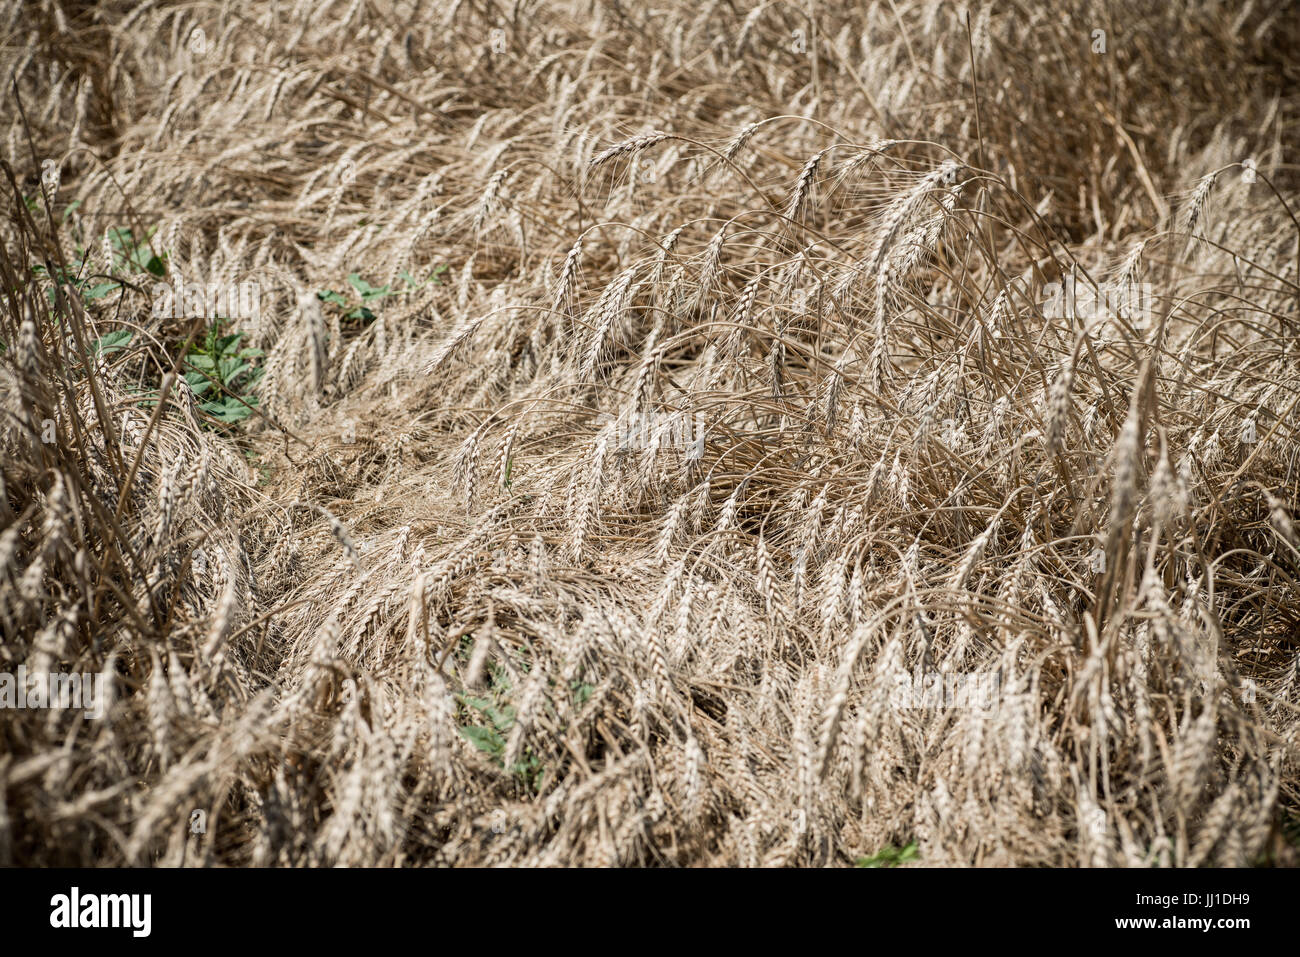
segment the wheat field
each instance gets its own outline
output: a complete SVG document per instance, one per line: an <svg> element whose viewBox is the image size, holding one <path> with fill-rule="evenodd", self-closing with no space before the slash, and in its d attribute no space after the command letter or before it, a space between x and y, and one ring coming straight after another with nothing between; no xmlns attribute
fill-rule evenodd
<svg viewBox="0 0 1300 957"><path fill-rule="evenodd" d="M4 1L0 363L0 673L102 675L103 717L0 699L0 865L377 866L1246 866L1295 864L1300 838L1300 230L1298 17L1286 2L1017 3L538 0Z"/></svg>

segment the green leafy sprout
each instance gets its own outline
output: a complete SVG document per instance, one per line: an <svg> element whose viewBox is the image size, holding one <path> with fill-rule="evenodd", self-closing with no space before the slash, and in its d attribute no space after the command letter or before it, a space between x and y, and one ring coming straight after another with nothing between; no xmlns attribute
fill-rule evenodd
<svg viewBox="0 0 1300 957"><path fill-rule="evenodd" d="M901 848L894 846L888 846L867 857L861 857L856 862L858 867L867 868L892 868L918 859L918 844L914 841Z"/></svg>
<svg viewBox="0 0 1300 957"><path fill-rule="evenodd" d="M417 281L404 269L398 275L405 284L406 289L395 289L392 283L379 287L373 286L355 272L348 274L347 281L358 298L351 298L340 292L329 289L318 291L317 296L320 300L345 310L345 318L370 322L376 316L369 306L387 297L417 290L429 284L441 284L441 274L449 268L445 264L435 268L423 281Z"/></svg>

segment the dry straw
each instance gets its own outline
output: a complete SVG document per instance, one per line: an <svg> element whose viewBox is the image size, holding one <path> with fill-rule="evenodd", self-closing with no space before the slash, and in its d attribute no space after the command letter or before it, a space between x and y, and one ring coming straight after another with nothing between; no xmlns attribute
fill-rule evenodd
<svg viewBox="0 0 1300 957"><path fill-rule="evenodd" d="M799 50L777 5L667 3L653 15L608 2L516 5L505 40L461 3L416 20L388 0L280 9L259 0L188 8L111 0L72 20L55 0L4 0L8 118L0 273L0 667L113 673L110 722L63 710L5 712L0 775L0 865L825 865L913 843L927 865L1195 866L1295 862L1300 546L1297 530L1297 179L1277 145L1295 141L1298 92L1284 80L1300 26L1260 5L1131 9L1104 58L1077 31L1086 11L983 4L967 24L941 4L817 5ZM260 377L254 415L223 423L180 364L213 327L153 316L151 259L199 284L253 278L272 293L258 321L231 323ZM1045 285L1069 274L1151 284L1160 322L1144 329L1127 313L1082 322L1045 313ZM108 226L165 248L124 253ZM993 676L991 701L972 708L967 683ZM1125 77L1122 118L1089 105L1114 102L1116 77ZM207 834L189 834L192 809L207 809ZM38 188L46 157L62 175Z"/></svg>

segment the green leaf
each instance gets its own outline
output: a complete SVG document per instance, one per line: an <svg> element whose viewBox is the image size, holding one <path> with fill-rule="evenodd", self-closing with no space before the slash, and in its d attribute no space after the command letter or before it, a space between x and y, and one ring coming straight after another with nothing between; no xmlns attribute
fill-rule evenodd
<svg viewBox="0 0 1300 957"><path fill-rule="evenodd" d="M220 359L218 375L223 384L229 386L249 365L246 361L233 357Z"/></svg>
<svg viewBox="0 0 1300 957"><path fill-rule="evenodd" d="M119 288L118 283L107 282L85 287L81 291L82 298L86 300L93 300L103 298Z"/></svg>
<svg viewBox="0 0 1300 957"><path fill-rule="evenodd" d="M220 337L217 341L215 351L220 354L224 355L234 350L238 343L243 337L242 332Z"/></svg>
<svg viewBox="0 0 1300 957"><path fill-rule="evenodd" d="M485 710L485 713L497 729L502 732L509 731L515 721L516 709L512 706L507 705L498 710L490 708Z"/></svg>
<svg viewBox="0 0 1300 957"><path fill-rule="evenodd" d="M188 372L183 376L186 382L196 396L202 396L210 389L212 384L206 375L200 372Z"/></svg>
<svg viewBox="0 0 1300 957"><path fill-rule="evenodd" d="M890 868L906 862L918 860L918 846L916 842L912 842L902 849L892 846L885 847L872 856L859 858L856 862L858 867L867 868Z"/></svg>
<svg viewBox="0 0 1300 957"><path fill-rule="evenodd" d="M200 407L207 413L225 424L233 424L243 420L250 416L253 410L249 406L256 406L258 401L257 396L245 396L242 401L231 397L218 401L205 403Z"/></svg>
<svg viewBox="0 0 1300 957"><path fill-rule="evenodd" d="M355 272L348 275L347 280L361 295L365 296L373 292L373 288Z"/></svg>
<svg viewBox="0 0 1300 957"><path fill-rule="evenodd" d="M505 743L501 736L491 729L477 726L470 726L457 728L460 733L480 750L497 757L504 751Z"/></svg>
<svg viewBox="0 0 1300 957"><path fill-rule="evenodd" d="M105 335L96 340L91 347L93 355L105 355L111 352L123 349L128 345L132 338L133 332L129 330L119 330Z"/></svg>

